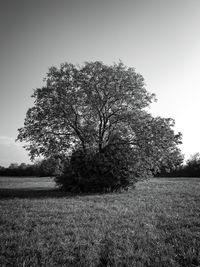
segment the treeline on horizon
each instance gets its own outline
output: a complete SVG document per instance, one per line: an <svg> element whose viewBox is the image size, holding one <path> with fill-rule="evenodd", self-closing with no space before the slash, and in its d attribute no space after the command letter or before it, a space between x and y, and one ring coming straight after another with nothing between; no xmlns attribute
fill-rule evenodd
<svg viewBox="0 0 200 267"><path fill-rule="evenodd" d="M49 176L56 176L57 173L59 168L58 163L55 159L49 158L50 159L45 159L37 162L33 164L29 164L23 163L19 164L15 163L11 163L8 168L0 166L0 176L23 176L21 177L30 176L42 177ZM167 169L163 168L160 172L156 174L156 177L200 177L200 153L196 153L190 157L185 164L181 164L174 169Z"/></svg>
<svg viewBox="0 0 200 267"><path fill-rule="evenodd" d="M48 176L53 176L55 175L56 165L53 159L48 159L46 160L37 161L36 163L32 164L20 163L22 164L12 163L8 166L10 167L6 167L0 166L0 176L20 176L24 177L29 176L43 177Z"/></svg>
<svg viewBox="0 0 200 267"><path fill-rule="evenodd" d="M177 168L169 170L163 169L162 169L160 173L156 174L156 177L200 177L200 153L196 153L190 157L186 162L185 164L181 164L175 167Z"/></svg>

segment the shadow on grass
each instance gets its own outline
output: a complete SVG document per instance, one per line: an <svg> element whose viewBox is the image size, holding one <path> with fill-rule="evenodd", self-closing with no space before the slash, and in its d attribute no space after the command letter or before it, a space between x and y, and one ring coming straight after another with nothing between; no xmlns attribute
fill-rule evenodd
<svg viewBox="0 0 200 267"><path fill-rule="evenodd" d="M57 188L50 189L44 188L14 188L0 188L0 199L11 199L15 198L24 199L34 199L53 198L65 198L82 197L89 196L113 194L111 192L109 193L102 193L104 192L99 193L95 192L97 193L72 193L66 192Z"/></svg>
<svg viewBox="0 0 200 267"><path fill-rule="evenodd" d="M55 198L72 197L72 195L58 189L53 189L33 188L35 189L29 188L19 188L15 189L11 188L12 189L2 188L4 189L0 189L0 199L10 198L8 199L16 198L20 198L24 199L24 198L28 199L49 198Z"/></svg>

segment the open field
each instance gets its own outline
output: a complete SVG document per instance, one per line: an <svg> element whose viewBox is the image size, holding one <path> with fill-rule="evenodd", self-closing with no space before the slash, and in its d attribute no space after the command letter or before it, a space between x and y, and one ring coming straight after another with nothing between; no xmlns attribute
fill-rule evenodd
<svg viewBox="0 0 200 267"><path fill-rule="evenodd" d="M49 178L10 178L0 177L0 266L88 266L186 266L200 266L200 178L172 178L152 179L148 181L138 183L135 190L119 194L115 193L102 195L67 196L63 193L55 191L53 181Z"/></svg>
<svg viewBox="0 0 200 267"><path fill-rule="evenodd" d="M46 177L4 177L0 176L0 189L10 189L29 189L34 190L39 189L43 189L47 190L55 188L55 183L52 178Z"/></svg>

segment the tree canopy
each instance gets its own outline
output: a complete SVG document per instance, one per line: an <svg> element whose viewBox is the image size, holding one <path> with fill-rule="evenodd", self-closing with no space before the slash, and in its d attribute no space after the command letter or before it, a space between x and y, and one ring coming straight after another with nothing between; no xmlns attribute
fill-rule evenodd
<svg viewBox="0 0 200 267"><path fill-rule="evenodd" d="M36 89L33 94L34 104L27 112L23 128L19 128L18 140L26 142L26 147L32 159L41 155L46 158L54 156L61 157L72 154L72 152L81 149L85 155L91 152L100 153L111 144L118 146L124 144L128 144L132 150L131 155L135 170L142 174L144 170L148 172L157 172L161 166L166 166L173 165L177 160L180 151L177 146L181 141L181 133L175 134L173 129L174 121L169 118L154 117L147 112L147 108L155 99L155 95L150 93L146 90L143 75L136 73L135 68L128 68L121 62L112 65L108 65L98 62L87 62L81 66L77 66L67 63L61 64L60 68L52 67L50 68L45 79L45 86Z"/></svg>

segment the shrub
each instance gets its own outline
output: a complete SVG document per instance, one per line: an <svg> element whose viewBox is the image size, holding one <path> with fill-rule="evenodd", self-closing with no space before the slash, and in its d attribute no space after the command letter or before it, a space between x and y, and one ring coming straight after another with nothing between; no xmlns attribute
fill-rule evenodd
<svg viewBox="0 0 200 267"><path fill-rule="evenodd" d="M131 159L130 148L126 145L120 146L112 145L112 144L107 146L100 152L90 152L86 154L81 150L78 150L73 153L70 160L66 163L63 174L56 177L56 183L64 190L73 193L100 192L110 192L117 191L126 190L130 187L133 187L137 180L133 174L131 166Z"/></svg>

